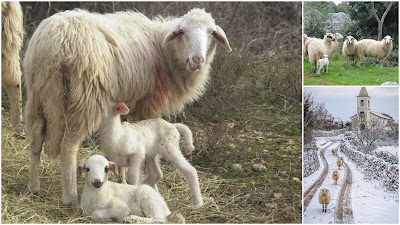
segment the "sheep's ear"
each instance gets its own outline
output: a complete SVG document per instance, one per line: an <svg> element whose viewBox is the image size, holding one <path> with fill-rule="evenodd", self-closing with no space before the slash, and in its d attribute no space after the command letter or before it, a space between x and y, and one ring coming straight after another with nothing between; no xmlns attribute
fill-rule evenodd
<svg viewBox="0 0 400 225"><path fill-rule="evenodd" d="M114 175L118 176L118 169L116 168L116 164L115 163L110 161L109 164L109 171L111 171L115 174Z"/></svg>
<svg viewBox="0 0 400 225"><path fill-rule="evenodd" d="M181 33L180 26L178 25L174 27L169 30L166 35L163 42L163 46L164 46L169 42L175 39L179 36L181 35Z"/></svg>
<svg viewBox="0 0 400 225"><path fill-rule="evenodd" d="M129 112L129 108L123 103L118 103L120 104L116 104L113 108L113 111L118 114L125 115L127 115Z"/></svg>
<svg viewBox="0 0 400 225"><path fill-rule="evenodd" d="M84 172L85 170L85 163L87 162L84 161L80 163L79 164L77 170L77 177L78 179L81 175L83 170Z"/></svg>
<svg viewBox="0 0 400 225"><path fill-rule="evenodd" d="M231 52L232 50L230 46L227 38L225 33L221 27L217 25L216 24L216 28L215 39L222 45L223 45L228 52Z"/></svg>

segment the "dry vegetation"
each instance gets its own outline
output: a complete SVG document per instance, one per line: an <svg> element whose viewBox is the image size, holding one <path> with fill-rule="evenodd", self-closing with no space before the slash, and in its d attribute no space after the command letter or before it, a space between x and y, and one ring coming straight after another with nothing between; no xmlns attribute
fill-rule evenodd
<svg viewBox="0 0 400 225"><path fill-rule="evenodd" d="M233 49L233 53L226 53L220 48L213 64L212 79L204 96L197 102L185 108L186 118L172 118L188 125L193 131L196 149L188 159L198 170L202 193L206 196L215 199L198 210L190 209L190 191L186 182L173 166L163 162L164 177L158 188L172 211L179 211L186 219L187 223L301 223L301 184L291 181L293 177L301 178L301 3L290 2L270 3L221 3L217 2L163 3L133 3L129 2L113 3L102 2L98 3L26 2L22 3L25 19L26 40L28 40L41 20L57 12L78 7L102 13L135 8L149 17L156 15L182 15L193 7L204 8L212 14L216 21L225 31ZM46 156L42 156L41 173L41 195L39 199L33 198L28 189L29 173L29 137L22 136L10 129L8 100L2 90L2 105L5 109L2 113L2 223L95 223L93 219L72 214L70 208L61 204L61 191L59 161L50 161ZM85 140L78 155L78 160L83 160L95 153L99 153L99 141L96 134ZM255 171L251 166L258 162L266 166L265 171ZM243 165L243 171L236 171L231 167L234 162ZM78 193L83 189L83 177L78 182Z"/></svg>

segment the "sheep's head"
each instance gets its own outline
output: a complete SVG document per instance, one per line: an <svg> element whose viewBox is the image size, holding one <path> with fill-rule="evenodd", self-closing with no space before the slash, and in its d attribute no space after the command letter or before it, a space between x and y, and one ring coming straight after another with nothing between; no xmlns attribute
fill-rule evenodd
<svg viewBox="0 0 400 225"><path fill-rule="evenodd" d="M346 42L350 45L355 43L357 40L353 37L351 36L347 36L345 40L345 42Z"/></svg>
<svg viewBox="0 0 400 225"><path fill-rule="evenodd" d="M328 55L324 55L323 54L322 59L328 58Z"/></svg>
<svg viewBox="0 0 400 225"><path fill-rule="evenodd" d="M335 39L340 40L345 38L339 33L335 33L334 35Z"/></svg>
<svg viewBox="0 0 400 225"><path fill-rule="evenodd" d="M325 188L324 188L320 190L321 195L325 196L326 195L329 193L329 190Z"/></svg>
<svg viewBox="0 0 400 225"><path fill-rule="evenodd" d="M385 42L384 43L388 45L392 44L393 38L390 37L392 36L387 35L389 36L386 36L381 40Z"/></svg>
<svg viewBox="0 0 400 225"><path fill-rule="evenodd" d="M163 44L164 45L174 40L176 42L175 46L176 56L180 61L186 65L187 70L194 71L202 68L206 61L208 55L215 47L215 43L216 41L222 45L228 52L232 51L225 33L222 28L215 24L214 20L209 13L206 13L204 9L193 9L180 19L179 24L169 30L166 35Z"/></svg>
<svg viewBox="0 0 400 225"><path fill-rule="evenodd" d="M334 172L333 170L333 175L337 175L336 176L338 175L338 171L336 169Z"/></svg>
<svg viewBox="0 0 400 225"><path fill-rule="evenodd" d="M108 178L108 174L111 170L115 173L117 172L115 164L116 163L110 162L103 156L99 155L93 155L86 161L82 162L78 165L77 174L78 179L82 173L82 172L86 173L86 181L87 185L92 185L96 188L100 188Z"/></svg>
<svg viewBox="0 0 400 225"><path fill-rule="evenodd" d="M326 33L326 35L324 37L325 40L328 41L335 41L335 36L331 33Z"/></svg>

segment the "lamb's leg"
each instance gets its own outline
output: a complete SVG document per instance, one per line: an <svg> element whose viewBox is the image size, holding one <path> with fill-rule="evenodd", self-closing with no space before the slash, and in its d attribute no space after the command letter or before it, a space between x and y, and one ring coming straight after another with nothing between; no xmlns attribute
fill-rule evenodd
<svg viewBox="0 0 400 225"><path fill-rule="evenodd" d="M101 209L97 209L92 212L91 216L101 219L103 221L109 221L113 218L115 218L120 222L122 222L126 216L128 216L130 212L130 208L123 202L122 201L118 201L113 204L112 203L113 207Z"/></svg>
<svg viewBox="0 0 400 225"><path fill-rule="evenodd" d="M45 129L44 125L45 123L43 118L37 118L32 124L31 132L30 151L30 180L29 182L31 191L34 195L38 195L38 194L40 190L40 177L39 179L40 171L40 157L45 136Z"/></svg>
<svg viewBox="0 0 400 225"><path fill-rule="evenodd" d="M11 108L11 122L12 128L15 128L21 121L22 123L22 117L21 98L21 89L20 85L13 86L9 86L5 85L5 87L7 94L8 94Z"/></svg>
<svg viewBox="0 0 400 225"><path fill-rule="evenodd" d="M201 193L198 178L197 172L195 168L185 159L178 147L173 146L169 146L167 152L162 152L162 154L165 158L167 160L174 164L177 169L182 173L188 182L192 193L193 203L195 207L201 207L204 203L203 198L202 200Z"/></svg>
<svg viewBox="0 0 400 225"><path fill-rule="evenodd" d="M145 168L146 172L146 176L142 183L145 184L147 184L152 187L156 190L158 190L156 184L162 179L163 175L163 174L160 167L158 156L157 155L155 156L146 158L146 164Z"/></svg>
<svg viewBox="0 0 400 225"><path fill-rule="evenodd" d="M141 169L143 162L145 158L144 154L140 153L136 153L129 156L129 160L128 179L128 184L134 185L138 185L139 183L141 173Z"/></svg>
<svg viewBox="0 0 400 225"><path fill-rule="evenodd" d="M318 68L317 72L316 73L318 78L320 76L320 72L321 68Z"/></svg>
<svg viewBox="0 0 400 225"><path fill-rule="evenodd" d="M77 160L76 158L80 143L83 141L84 135L76 129L73 129L73 126L68 126L67 124L65 135L62 143L61 154L61 172L62 194L62 202L67 205L71 205L76 208L79 204L77 193L77 178L76 176Z"/></svg>
<svg viewBox="0 0 400 225"><path fill-rule="evenodd" d="M328 73L328 65L327 64L325 71L327 75Z"/></svg>

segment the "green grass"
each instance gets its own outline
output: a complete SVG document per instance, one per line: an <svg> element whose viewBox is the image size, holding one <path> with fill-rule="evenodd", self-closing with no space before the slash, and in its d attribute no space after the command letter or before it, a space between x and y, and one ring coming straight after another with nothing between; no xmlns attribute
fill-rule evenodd
<svg viewBox="0 0 400 225"><path fill-rule="evenodd" d="M332 65L329 66L328 74L321 73L319 78L317 78L316 73L313 73L313 66L308 63L308 58L304 60L304 85L380 85L387 81L399 82L399 67L387 67L373 66L361 63L360 68L352 66L341 53L335 52L332 56ZM313 76L311 78L306 76Z"/></svg>

